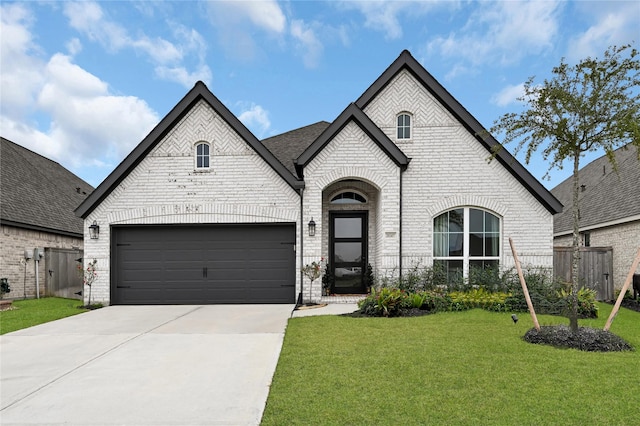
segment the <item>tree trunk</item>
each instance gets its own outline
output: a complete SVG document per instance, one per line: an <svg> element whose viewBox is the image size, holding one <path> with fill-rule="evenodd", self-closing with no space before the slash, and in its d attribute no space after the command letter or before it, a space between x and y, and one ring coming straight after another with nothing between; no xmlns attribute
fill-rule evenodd
<svg viewBox="0 0 640 426"><path fill-rule="evenodd" d="M573 181L573 204L572 208L573 224L573 240L572 263L572 281L571 294L569 300L571 304L569 313L570 327L574 332L578 330L578 302L579 280L579 259L580 255L579 251L580 245L579 222L579 159L580 153L579 151L574 154Z"/></svg>

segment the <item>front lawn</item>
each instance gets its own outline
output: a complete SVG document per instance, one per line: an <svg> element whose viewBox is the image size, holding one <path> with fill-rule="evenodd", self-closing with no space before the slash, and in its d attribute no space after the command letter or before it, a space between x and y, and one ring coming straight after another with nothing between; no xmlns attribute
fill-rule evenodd
<svg viewBox="0 0 640 426"><path fill-rule="evenodd" d="M79 308L84 304L81 300L59 298L53 297L47 297L39 299L13 300L13 309L0 312L0 334L4 334L25 328L70 316L78 314L87 311Z"/></svg>
<svg viewBox="0 0 640 426"><path fill-rule="evenodd" d="M340 316L326 316L295 318L289 321L282 350L262 421L263 425L326 425L498 424L557 425L635 424L640 416L637 403L640 392L640 313L621 308L610 330L637 348L634 352L596 353L525 343L521 337L533 325L528 314L522 313L517 324L512 322L510 313L496 313L476 309L472 311L439 313L420 317L400 318L355 318ZM599 319L580 320L580 326L603 328L612 306L599 302ZM568 324L568 320L560 317L539 315L540 325Z"/></svg>

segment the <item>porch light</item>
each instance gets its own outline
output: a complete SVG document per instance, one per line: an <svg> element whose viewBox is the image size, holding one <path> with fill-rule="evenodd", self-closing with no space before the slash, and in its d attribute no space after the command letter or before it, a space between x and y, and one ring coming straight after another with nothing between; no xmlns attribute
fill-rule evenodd
<svg viewBox="0 0 640 426"><path fill-rule="evenodd" d="M98 239L99 237L99 230L100 228L96 221L94 219L93 225L92 223L89 227L89 231L90 237L92 239Z"/></svg>
<svg viewBox="0 0 640 426"><path fill-rule="evenodd" d="M312 217L310 221L308 224L308 233L310 237L311 237L315 236L316 228L316 224Z"/></svg>

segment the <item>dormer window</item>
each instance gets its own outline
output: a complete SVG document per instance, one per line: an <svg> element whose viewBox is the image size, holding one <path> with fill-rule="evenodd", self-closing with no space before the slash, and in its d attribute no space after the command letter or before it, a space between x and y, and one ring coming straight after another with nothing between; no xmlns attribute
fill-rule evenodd
<svg viewBox="0 0 640 426"><path fill-rule="evenodd" d="M361 204L366 203L366 199L361 195L354 192L349 191L347 192L343 192L338 194L331 199L331 204Z"/></svg>
<svg viewBox="0 0 640 426"><path fill-rule="evenodd" d="M210 147L208 143L203 142L196 144L196 169L208 169L210 166Z"/></svg>
<svg viewBox="0 0 640 426"><path fill-rule="evenodd" d="M406 140L411 138L411 116L407 113L402 113L397 116L397 140Z"/></svg>

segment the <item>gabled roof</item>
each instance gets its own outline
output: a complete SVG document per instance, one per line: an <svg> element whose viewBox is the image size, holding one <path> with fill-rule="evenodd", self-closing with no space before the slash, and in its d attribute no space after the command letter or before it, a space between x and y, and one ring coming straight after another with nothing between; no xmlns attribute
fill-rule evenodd
<svg viewBox="0 0 640 426"><path fill-rule="evenodd" d="M591 229L606 225L640 219L640 160L638 150L629 145L617 149L614 153L618 170L616 172L606 155L594 160L579 171L579 183L582 187L579 194L580 224L581 229ZM564 212L554 216L554 234L571 233L573 228L572 207L573 187L573 177L571 176L550 191L567 207Z"/></svg>
<svg viewBox="0 0 640 426"><path fill-rule="evenodd" d="M305 183L295 178L284 165L280 163L272 153L241 123L239 119L220 102L209 90L203 82L198 81L194 86L160 122L76 210L76 214L80 217L85 218L99 205L146 156L201 99L207 102L226 123L294 189L302 188Z"/></svg>
<svg viewBox="0 0 640 426"><path fill-rule="evenodd" d="M93 187L57 163L31 151L4 138L0 138L0 223L7 225L49 232L81 238L83 237L83 221L74 215L74 209L93 191Z"/></svg>
<svg viewBox="0 0 640 426"><path fill-rule="evenodd" d="M294 176L296 174L294 164L295 159L331 124L325 121L321 121L316 123L262 140L262 142Z"/></svg>
<svg viewBox="0 0 640 426"><path fill-rule="evenodd" d="M355 104L362 110L389 84L399 72L406 69L475 137L487 150L488 156L493 152L492 147L501 145L438 81L405 49L400 55L366 91L361 95ZM540 202L553 214L561 212L563 207L561 203L505 149L499 149L496 159Z"/></svg>
<svg viewBox="0 0 640 426"><path fill-rule="evenodd" d="M303 179L303 168L337 135L348 123L352 121L360 127L398 166L404 169L406 168L410 160L386 135L381 129L377 127L367 115L355 104L351 103L298 158L295 162L295 166L299 177Z"/></svg>

